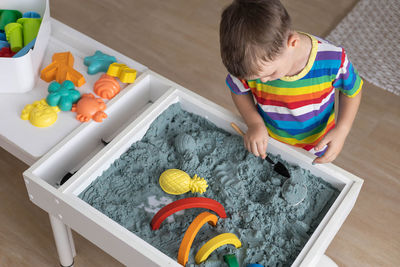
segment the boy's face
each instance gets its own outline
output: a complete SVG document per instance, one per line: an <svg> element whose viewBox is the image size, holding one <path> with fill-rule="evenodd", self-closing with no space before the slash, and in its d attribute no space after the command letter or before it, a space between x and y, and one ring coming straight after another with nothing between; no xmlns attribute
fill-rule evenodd
<svg viewBox="0 0 400 267"><path fill-rule="evenodd" d="M280 55L277 56L274 60L270 61L263 61L259 63L260 69L259 73L248 78L248 80L252 80L259 79L263 82L271 81L279 79L285 76L290 76L295 74L292 73L294 65L294 49L298 43L292 39L297 37L290 36Z"/></svg>
<svg viewBox="0 0 400 267"><path fill-rule="evenodd" d="M279 79L285 76L287 76L292 66L290 58L286 55L286 51L285 51L273 61L264 62L260 63L260 72L250 78L250 80L256 79L260 79L263 82L265 82Z"/></svg>

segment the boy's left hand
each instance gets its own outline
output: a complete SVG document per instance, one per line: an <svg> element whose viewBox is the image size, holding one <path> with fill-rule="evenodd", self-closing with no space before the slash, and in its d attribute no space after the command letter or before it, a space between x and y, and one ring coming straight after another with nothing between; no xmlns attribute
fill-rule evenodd
<svg viewBox="0 0 400 267"><path fill-rule="evenodd" d="M317 151L321 150L326 144L328 146L326 152L320 157L316 157L318 158L314 159L313 164L319 164L332 162L338 156L342 149L347 136L347 134L345 130L341 130L340 128L334 128L326 134L322 140L316 145L314 149Z"/></svg>

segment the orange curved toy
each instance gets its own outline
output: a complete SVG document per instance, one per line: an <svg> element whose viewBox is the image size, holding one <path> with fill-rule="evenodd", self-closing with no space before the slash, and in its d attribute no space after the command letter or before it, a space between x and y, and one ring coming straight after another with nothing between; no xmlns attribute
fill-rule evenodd
<svg viewBox="0 0 400 267"><path fill-rule="evenodd" d="M105 74L103 74L96 82L94 85L94 92L101 97L106 99L110 99L120 92L120 85L117 80L113 77L109 75Z"/></svg>
<svg viewBox="0 0 400 267"><path fill-rule="evenodd" d="M83 122L87 122L91 119L92 119L97 122L102 122L103 118L107 118L107 114L102 111L106 109L106 105L104 102L101 98L97 98L92 94L84 94L81 98L77 103L73 105L71 111L76 112L77 112L77 116L76 117L79 121Z"/></svg>
<svg viewBox="0 0 400 267"><path fill-rule="evenodd" d="M185 266L188 260L190 249L192 245L194 239L200 229L204 224L208 222L211 226L216 226L218 220L217 216L211 213L207 212L203 212L197 216L189 226L187 230L186 231L181 243L178 253L178 261L181 265Z"/></svg>

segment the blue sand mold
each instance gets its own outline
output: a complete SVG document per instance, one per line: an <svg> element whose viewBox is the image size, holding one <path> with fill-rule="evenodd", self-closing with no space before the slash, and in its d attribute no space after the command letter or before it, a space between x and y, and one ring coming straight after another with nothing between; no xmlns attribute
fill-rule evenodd
<svg viewBox="0 0 400 267"><path fill-rule="evenodd" d="M38 13L33 11L28 11L30 12L27 12L23 14L23 18L39 18L42 16Z"/></svg>
<svg viewBox="0 0 400 267"><path fill-rule="evenodd" d="M187 267L210 267L221 266L224 254L236 254L240 266L255 262L268 266L290 266L294 261L340 192L326 182L296 165L288 163L278 156L270 155L273 160L284 162L293 177L307 187L307 195L304 201L294 207L286 202L281 193L281 189L285 178L275 173L269 163L247 152L243 145L243 140L240 136L231 134L219 128L204 118L183 110L178 103L170 106L152 123L143 138L135 143L81 193L79 197L127 229L172 258L176 259L180 243L189 225L202 209L187 209L181 214L174 214L164 221L159 230L152 231L149 224L156 211L172 201L188 197L197 196L207 197L220 202L225 208L228 218L219 220L216 227L202 227L192 246ZM189 193L177 196L166 194L160 187L158 181L160 174L168 168L178 168L188 173L191 177L195 174L206 179L209 185L204 195ZM237 249L232 246L223 246L214 251L204 263L195 266L194 255L205 242L216 235L228 232L236 234L242 243L242 248Z"/></svg>
<svg viewBox="0 0 400 267"><path fill-rule="evenodd" d="M5 33L1 32L0 33L0 49L4 47L9 47L9 43L7 42Z"/></svg>
<svg viewBox="0 0 400 267"><path fill-rule="evenodd" d="M9 47L9 43L6 41L0 40L0 49L4 47Z"/></svg>

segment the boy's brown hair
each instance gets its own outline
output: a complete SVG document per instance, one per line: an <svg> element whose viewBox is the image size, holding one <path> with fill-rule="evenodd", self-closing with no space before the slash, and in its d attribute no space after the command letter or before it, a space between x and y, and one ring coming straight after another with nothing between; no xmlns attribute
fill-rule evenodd
<svg viewBox="0 0 400 267"><path fill-rule="evenodd" d="M290 16L279 0L235 0L233 3L226 7L221 16L220 31L220 49L222 61L230 74L243 79L256 74L259 70L259 65L261 61L270 61L275 59L279 54L283 48L289 32L291 24Z"/></svg>

